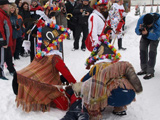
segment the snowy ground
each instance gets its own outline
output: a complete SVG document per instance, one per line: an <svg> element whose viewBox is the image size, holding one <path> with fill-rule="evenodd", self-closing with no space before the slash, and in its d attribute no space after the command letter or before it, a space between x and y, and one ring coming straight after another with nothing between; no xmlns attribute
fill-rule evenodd
<svg viewBox="0 0 160 120"><path fill-rule="evenodd" d="M139 77L142 83L143 87L143 92L137 95L136 97L137 101L128 106L127 115L122 117L116 116L111 113L112 109L113 108L110 108L106 109L103 113L103 120L160 120L160 113L159 115L160 107L160 94L159 95L160 87L160 79L159 81L160 75L160 70L159 65L160 67L160 47L158 47L157 62L155 68L155 77L149 80L144 80L143 77ZM50 112L34 112L26 113L22 111L21 107L17 108L16 106L15 99L15 95L13 94L12 87L12 75L11 77L6 69L5 68L5 73L7 78L9 78L9 80L8 81L4 81L0 80L1 81L0 88L0 93L1 97L0 102L0 119L3 120L58 120L64 116L65 115L65 111L57 110L59 109L54 109L52 108ZM139 17L138 16L134 16L134 8L132 8L132 12L127 15L126 22L127 30L124 37L123 42L123 46L128 48L127 49L126 51L118 51L120 52L122 56L122 60L125 60L130 62L134 67L136 72L140 71L139 50L139 45L140 37L136 35L134 31L137 21ZM73 40L65 40L64 43L64 60L66 64L77 81L81 81L80 80L87 71L84 65L86 58L91 54L87 51L83 52L84 51L78 50L73 52L71 50L73 46ZM20 70L21 69L28 65L30 61L29 57L25 58L20 57L22 58L18 61L14 61L15 66L16 70ZM146 7L148 13L150 9L151 8ZM117 42L115 42L115 46L117 49ZM157 8L154 8L154 12L155 10Z"/></svg>

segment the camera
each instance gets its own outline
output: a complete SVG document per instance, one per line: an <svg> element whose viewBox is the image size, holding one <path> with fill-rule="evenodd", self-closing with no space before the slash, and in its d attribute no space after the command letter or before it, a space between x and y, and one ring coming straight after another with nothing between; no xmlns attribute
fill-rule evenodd
<svg viewBox="0 0 160 120"><path fill-rule="evenodd" d="M83 9L82 16L85 16L86 12L87 13L85 9Z"/></svg>
<svg viewBox="0 0 160 120"><path fill-rule="evenodd" d="M147 25L143 24L142 23L140 30L143 31L144 31L146 27L147 30Z"/></svg>

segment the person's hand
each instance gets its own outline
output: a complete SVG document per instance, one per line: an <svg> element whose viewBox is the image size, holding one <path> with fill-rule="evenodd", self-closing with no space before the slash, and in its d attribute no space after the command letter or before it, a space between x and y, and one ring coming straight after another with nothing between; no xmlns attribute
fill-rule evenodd
<svg viewBox="0 0 160 120"><path fill-rule="evenodd" d="M143 31L142 30L142 35L147 35L148 33L148 32L145 27Z"/></svg>
<svg viewBox="0 0 160 120"><path fill-rule="evenodd" d="M119 34L119 31L116 31L116 34Z"/></svg>
<svg viewBox="0 0 160 120"><path fill-rule="evenodd" d="M81 14L83 11L83 9L80 9Z"/></svg>
<svg viewBox="0 0 160 120"><path fill-rule="evenodd" d="M86 12L85 16L89 16L89 12Z"/></svg>
<svg viewBox="0 0 160 120"><path fill-rule="evenodd" d="M7 45L5 46L3 46L3 48L7 48L9 46Z"/></svg>

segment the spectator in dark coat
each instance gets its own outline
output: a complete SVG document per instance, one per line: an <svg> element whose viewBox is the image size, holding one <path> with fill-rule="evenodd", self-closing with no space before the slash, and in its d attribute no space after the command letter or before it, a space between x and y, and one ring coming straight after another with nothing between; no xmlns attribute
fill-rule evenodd
<svg viewBox="0 0 160 120"><path fill-rule="evenodd" d="M78 22L75 28L76 28L75 31L75 35L74 48L72 49L73 51L79 49L79 41L81 34L82 31L83 33L83 37L82 41L81 50L85 51L86 50L85 41L87 37L88 33L88 20L89 16L92 12L93 10L89 5L89 0L82 0L82 3L81 3L75 7L75 8L73 12L73 14L76 14L78 19Z"/></svg>
<svg viewBox="0 0 160 120"><path fill-rule="evenodd" d="M75 27L77 23L76 18L76 17L73 13L73 11L75 7L77 4L77 2L73 0L68 0L66 4L65 3L67 14L71 14L74 16L70 18L70 21L68 18L67 23L68 29L69 27L72 31L73 33L73 37L75 40Z"/></svg>
<svg viewBox="0 0 160 120"><path fill-rule="evenodd" d="M30 54L31 62L32 62L35 56L36 49L35 51L36 47L36 38L37 28L36 28L32 31L31 31L30 36L31 47L30 48ZM36 14L36 11L41 10L39 11L43 11L43 8L42 7L38 5L38 1L36 0L32 0L30 8L31 18L36 20L39 19L40 15ZM30 27L31 30L32 28L34 26L34 22Z"/></svg>
<svg viewBox="0 0 160 120"><path fill-rule="evenodd" d="M22 17L25 28L25 32L24 39L27 40L28 40L28 35L26 34L28 29L30 25L30 22L27 21L30 21L31 17L29 9L29 5L28 2L23 2L21 8L19 10L19 15ZM24 52L24 48L23 47L21 47L20 54L21 56L25 56ZM21 46L22 46L23 40L21 43Z"/></svg>

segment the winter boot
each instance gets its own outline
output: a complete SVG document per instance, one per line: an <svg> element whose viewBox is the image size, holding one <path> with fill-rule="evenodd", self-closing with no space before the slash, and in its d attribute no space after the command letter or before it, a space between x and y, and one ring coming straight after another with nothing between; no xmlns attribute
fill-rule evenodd
<svg viewBox="0 0 160 120"><path fill-rule="evenodd" d="M154 73L149 73L151 74L147 74L142 78L145 79L152 79L150 78L154 77Z"/></svg>
<svg viewBox="0 0 160 120"><path fill-rule="evenodd" d="M118 46L119 50L126 50L126 48L123 48L122 45L122 38L119 38L118 41Z"/></svg>

